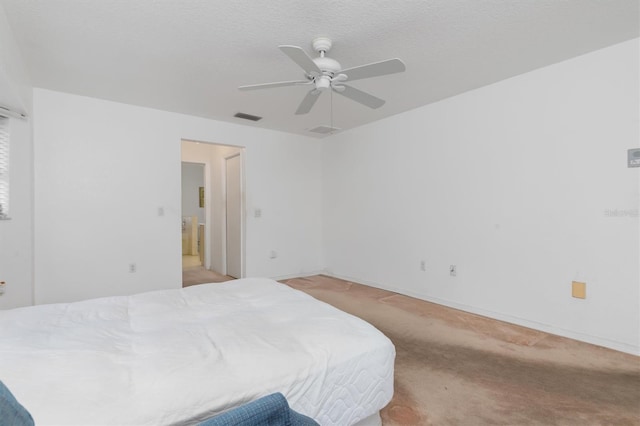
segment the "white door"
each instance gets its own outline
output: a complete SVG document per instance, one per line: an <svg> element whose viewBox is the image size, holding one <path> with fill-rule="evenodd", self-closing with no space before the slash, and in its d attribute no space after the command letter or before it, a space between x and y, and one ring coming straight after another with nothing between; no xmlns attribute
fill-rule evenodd
<svg viewBox="0 0 640 426"><path fill-rule="evenodd" d="M235 278L242 278L242 203L241 180L242 175L240 154L225 158L226 188L226 274Z"/></svg>

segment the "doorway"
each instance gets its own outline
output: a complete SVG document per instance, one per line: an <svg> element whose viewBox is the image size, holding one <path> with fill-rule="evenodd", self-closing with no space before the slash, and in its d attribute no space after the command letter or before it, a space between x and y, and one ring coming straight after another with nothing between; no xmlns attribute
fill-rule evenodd
<svg viewBox="0 0 640 426"><path fill-rule="evenodd" d="M195 283L216 282L245 277L244 245L245 241L245 223L244 155L244 148L217 144L183 140L181 150L182 162L200 164L204 166L204 228L201 247L204 254L201 265L197 268L183 269L183 286Z"/></svg>

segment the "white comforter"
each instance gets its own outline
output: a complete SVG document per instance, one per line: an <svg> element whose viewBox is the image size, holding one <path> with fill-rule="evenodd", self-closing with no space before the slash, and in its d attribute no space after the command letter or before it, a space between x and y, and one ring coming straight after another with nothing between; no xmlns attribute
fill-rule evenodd
<svg viewBox="0 0 640 426"><path fill-rule="evenodd" d="M37 425L153 425L190 423L272 392L283 392L293 408L316 419L322 425L349 425L375 413L389 402L393 392L393 368L395 349L386 337L369 324L275 281L264 279L245 279L218 284L198 285L179 290L158 291L126 297L111 297L73 303L45 305L0 311L0 378L31 413Z"/></svg>

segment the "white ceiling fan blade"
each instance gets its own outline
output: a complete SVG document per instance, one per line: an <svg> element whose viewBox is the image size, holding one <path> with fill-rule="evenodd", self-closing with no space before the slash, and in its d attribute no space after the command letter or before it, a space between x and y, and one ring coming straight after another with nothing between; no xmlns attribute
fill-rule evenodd
<svg viewBox="0 0 640 426"><path fill-rule="evenodd" d="M251 85L247 85L238 87L239 90L249 90L262 89L280 87L291 86L298 85L311 84L311 81L307 80L300 80L298 81L288 81L268 83Z"/></svg>
<svg viewBox="0 0 640 426"><path fill-rule="evenodd" d="M347 80L348 78L348 76L344 74L338 74L331 79L332 83L339 83Z"/></svg>
<svg viewBox="0 0 640 426"><path fill-rule="evenodd" d="M338 91L336 90L337 93L348 98L371 108L374 109L378 108L384 105L385 101L381 99L362 91L347 85L342 85L339 87L344 87L344 90Z"/></svg>
<svg viewBox="0 0 640 426"><path fill-rule="evenodd" d="M392 59L383 61L360 66L354 67L340 71L342 73L347 75L349 81L374 77L406 71L406 66L399 58Z"/></svg>
<svg viewBox="0 0 640 426"><path fill-rule="evenodd" d="M302 101L295 113L296 115L300 115L308 113L314 105L317 100L322 92L318 90L312 89L314 90L309 91L305 97Z"/></svg>
<svg viewBox="0 0 640 426"><path fill-rule="evenodd" d="M323 73L320 69L308 54L301 48L297 46L285 45L279 46L280 50L284 53L304 70L308 74L315 74L320 75Z"/></svg>

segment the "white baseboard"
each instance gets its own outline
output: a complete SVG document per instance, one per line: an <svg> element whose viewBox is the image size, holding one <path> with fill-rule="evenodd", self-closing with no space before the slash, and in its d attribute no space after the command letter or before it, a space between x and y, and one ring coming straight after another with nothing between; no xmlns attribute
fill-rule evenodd
<svg viewBox="0 0 640 426"><path fill-rule="evenodd" d="M564 329L559 327L509 315L451 301L409 291L371 281L357 279L352 277L342 276L325 270L322 274L344 280L362 284L381 289L390 291L445 306L471 313L517 325L571 339L603 347L638 356L640 356L640 346L637 346L623 342L614 341L609 339Z"/></svg>

